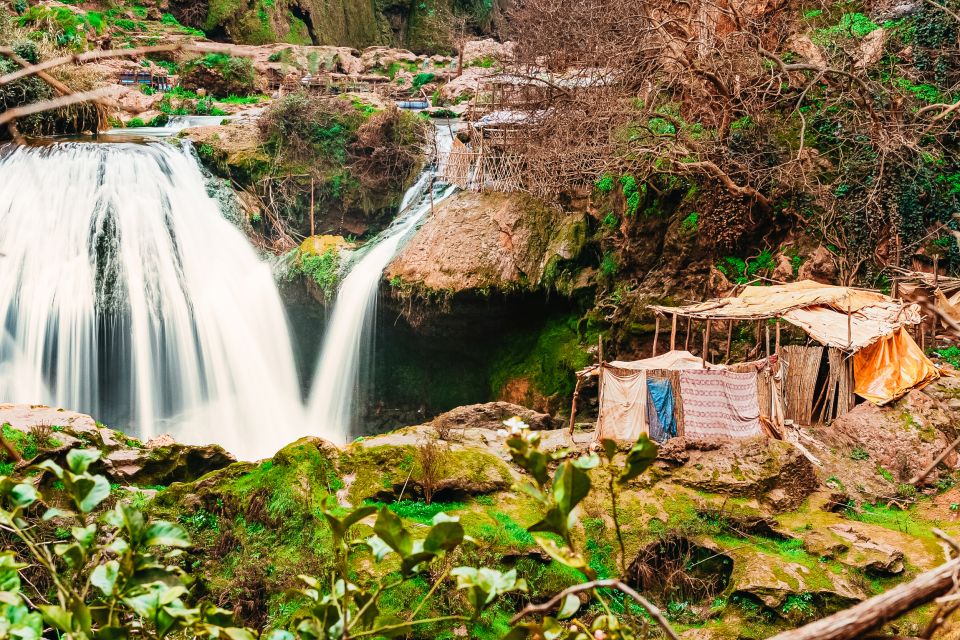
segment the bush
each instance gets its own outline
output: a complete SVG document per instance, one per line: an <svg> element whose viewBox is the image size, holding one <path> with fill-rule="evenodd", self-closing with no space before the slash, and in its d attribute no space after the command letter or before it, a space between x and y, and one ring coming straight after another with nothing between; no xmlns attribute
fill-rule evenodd
<svg viewBox="0 0 960 640"><path fill-rule="evenodd" d="M212 95L218 97L226 97L231 95L246 96L254 92L255 71L249 58L240 58L220 53L210 53L190 61L183 66L183 74L181 78L181 84L185 89L194 91L204 88Z"/></svg>

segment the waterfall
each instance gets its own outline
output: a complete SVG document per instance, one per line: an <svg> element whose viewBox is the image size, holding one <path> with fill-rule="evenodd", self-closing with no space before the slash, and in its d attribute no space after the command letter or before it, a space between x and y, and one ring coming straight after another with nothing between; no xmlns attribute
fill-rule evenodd
<svg viewBox="0 0 960 640"><path fill-rule="evenodd" d="M366 351L372 352L373 332L379 288L383 272L402 247L410 234L432 207L453 193L456 189L449 185L435 183L434 176L440 172L435 162L419 178L403 197L398 216L394 224L358 253L340 285L328 323L310 395L309 422L340 443L350 440L360 379L361 365ZM450 127L434 129L438 162L448 156L453 141Z"/></svg>
<svg viewBox="0 0 960 640"><path fill-rule="evenodd" d="M38 147L0 146L0 402L42 403L85 411L113 425L128 428L144 439L166 432L192 443L218 442L245 460L269 455L307 432L286 318L269 267L260 260L242 232L225 220L208 194L197 162L186 147L159 141L144 144L68 142Z"/></svg>

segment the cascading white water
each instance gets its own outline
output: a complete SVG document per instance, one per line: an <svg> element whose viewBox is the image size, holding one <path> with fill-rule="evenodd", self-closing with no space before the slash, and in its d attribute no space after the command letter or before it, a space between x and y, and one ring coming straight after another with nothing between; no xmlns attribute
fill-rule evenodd
<svg viewBox="0 0 960 640"><path fill-rule="evenodd" d="M216 202L208 196L199 166L186 147L159 142L144 144L60 143L42 147L0 146L0 402L44 403L86 411L116 426L130 426L144 439L166 431L187 442L217 442L244 459L268 455L307 432L287 322L269 267L260 260L241 232L222 217Z"/></svg>
<svg viewBox="0 0 960 640"><path fill-rule="evenodd" d="M359 255L340 285L328 323L310 395L309 422L342 444L349 439L359 385L361 366L365 348L371 346L379 287L383 272L398 252L413 230L433 206L456 191L453 186L435 184L434 177L439 173L436 162L424 172L403 198L397 220ZM438 162L448 157L453 142L450 128L436 128L435 133Z"/></svg>

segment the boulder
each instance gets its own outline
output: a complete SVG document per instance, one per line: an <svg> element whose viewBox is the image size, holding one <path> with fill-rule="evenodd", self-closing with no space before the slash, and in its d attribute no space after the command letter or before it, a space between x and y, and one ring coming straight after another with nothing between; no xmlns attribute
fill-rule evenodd
<svg viewBox="0 0 960 640"><path fill-rule="evenodd" d="M68 428L72 431L88 433L98 431L98 426L95 420L88 415L63 409L50 407L43 405L34 405L3 403L0 407L0 424L8 424L14 428L25 432L36 426L56 426Z"/></svg>
<svg viewBox="0 0 960 640"><path fill-rule="evenodd" d="M464 66L472 63L490 59L497 60L508 60L512 57L515 46L513 42L508 42L502 43L490 38L478 40L472 40L465 43L463 49Z"/></svg>
<svg viewBox="0 0 960 640"><path fill-rule="evenodd" d="M823 67L827 66L827 62L822 50L807 36L798 34L791 37L786 44L787 49L800 56L810 63L819 67Z"/></svg>
<svg viewBox="0 0 960 640"><path fill-rule="evenodd" d="M120 448L107 453L103 461L106 472L117 482L125 484L152 485L168 485L174 482L190 482L212 471L223 468L235 462L235 458L218 445L195 446L173 443L151 448Z"/></svg>
<svg viewBox="0 0 960 640"><path fill-rule="evenodd" d="M902 573L904 569L904 555L902 551L886 543L873 539L862 530L852 525L836 525L829 527L830 531L849 545L849 551L838 560L844 565L874 573L893 575Z"/></svg>
<svg viewBox="0 0 960 640"><path fill-rule="evenodd" d="M491 402L487 403L458 407L435 418L430 424L437 430L452 430L485 429L497 430L503 428L503 421L513 417L519 417L533 430L549 430L561 426L554 418L547 414L537 412L522 406L505 402Z"/></svg>
<svg viewBox="0 0 960 640"><path fill-rule="evenodd" d="M832 573L828 568L814 569L798 563L786 562L781 557L753 551L734 552L735 565L730 581L733 595L750 595L772 610L782 611L790 596L805 596L815 598L822 609L836 609L849 606L868 597L864 589L845 576Z"/></svg>
<svg viewBox="0 0 960 640"><path fill-rule="evenodd" d="M673 483L704 491L728 495L761 498L775 511L780 512L798 507L816 488L818 483L814 466L796 447L787 442L766 438L745 440L712 442L674 438L661 445L658 458L660 470L666 472Z"/></svg>
<svg viewBox="0 0 960 640"><path fill-rule="evenodd" d="M882 28L877 28L865 36L858 47L854 68L860 70L866 69L878 63L882 57L887 38L887 30Z"/></svg>
<svg viewBox="0 0 960 640"><path fill-rule="evenodd" d="M810 258L801 265L798 275L798 280L812 280L823 283L832 284L836 281L837 273L837 266L833 254L825 247L819 246L814 252Z"/></svg>
<svg viewBox="0 0 960 640"><path fill-rule="evenodd" d="M124 87L116 98L116 102L120 109L125 112L134 115L138 115L151 110L163 99L163 94L159 93L155 93L151 95L146 95L138 88Z"/></svg>
<svg viewBox="0 0 960 640"><path fill-rule="evenodd" d="M512 289L518 285L532 288L541 283L550 265L577 257L585 246L586 226L583 214L558 211L531 197L518 194L464 192L452 196L436 207L432 214L387 269L386 280L397 278L405 284L432 290L455 293L467 290Z"/></svg>

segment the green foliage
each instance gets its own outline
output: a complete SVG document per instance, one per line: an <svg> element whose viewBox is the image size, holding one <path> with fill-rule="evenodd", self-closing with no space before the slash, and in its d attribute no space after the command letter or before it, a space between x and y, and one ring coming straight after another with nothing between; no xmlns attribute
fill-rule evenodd
<svg viewBox="0 0 960 640"><path fill-rule="evenodd" d="M255 74L251 59L231 56L223 53L209 53L203 56L193 59L183 65L183 82L187 82L196 69L203 68L214 71L222 77L222 82L217 82L217 89L223 91L223 96L236 95L250 95L254 89Z"/></svg>
<svg viewBox="0 0 960 640"><path fill-rule="evenodd" d="M39 5L34 5L23 12L18 19L19 26L31 26L45 29L54 36L58 46L79 49L86 49L88 36L102 33L106 25L103 14L93 11L89 12L77 11L64 6L50 7Z"/></svg>
<svg viewBox="0 0 960 640"><path fill-rule="evenodd" d="M636 214L641 202L641 193L645 193L645 186L639 188L635 178L630 175L625 175L620 178L620 183L622 187L623 194L626 199L626 207L625 211L627 216L632 216Z"/></svg>
<svg viewBox="0 0 960 640"><path fill-rule="evenodd" d="M696 212L692 212L681 221L679 228L682 233L689 235L695 234L698 230L699 214Z"/></svg>
<svg viewBox="0 0 960 640"><path fill-rule="evenodd" d="M862 38L880 27L874 23L865 15L861 13L844 13L837 24L827 28L816 30L812 35L812 40L816 43L822 45L829 45L839 38Z"/></svg>
<svg viewBox="0 0 960 640"><path fill-rule="evenodd" d="M340 261L339 251L334 248L329 248L320 255L300 253L298 260L300 273L311 279L320 289L327 300L332 299L336 292L339 279Z"/></svg>
<svg viewBox="0 0 960 640"><path fill-rule="evenodd" d="M850 454L850 458L854 460L860 461L869 459L870 457L869 453L861 447L855 447Z"/></svg>
<svg viewBox="0 0 960 640"><path fill-rule="evenodd" d="M602 193L607 193L611 192L614 186L614 180L613 176L608 175L604 175L599 179L595 182L595 188Z"/></svg>
<svg viewBox="0 0 960 640"><path fill-rule="evenodd" d="M378 508L385 507L402 518L429 525L440 512L450 513L464 509L466 504L458 502L432 502L428 504L424 502L412 500L404 500L388 504L372 501L365 501L366 505Z"/></svg>
<svg viewBox="0 0 960 640"><path fill-rule="evenodd" d="M575 383L574 373L589 364L590 357L584 345L594 343L597 335L593 332L583 336L578 332L576 316L549 319L539 331L523 334L506 342L494 361L490 378L491 390L495 396L511 381L521 379L527 381L534 390L546 397L557 396L565 398L572 394Z"/></svg>
<svg viewBox="0 0 960 640"><path fill-rule="evenodd" d="M878 463L875 469L878 475L888 482L893 483L894 479L892 473L880 465Z"/></svg>
<svg viewBox="0 0 960 640"><path fill-rule="evenodd" d="M949 363L955 368L960 369L960 347L953 345L936 351L935 354Z"/></svg>
<svg viewBox="0 0 960 640"><path fill-rule="evenodd" d="M73 638L141 638L153 640L169 637L255 639L253 631L233 627L231 613L204 602L189 606L189 576L173 561L190 542L187 533L174 523L146 518L138 509L121 503L97 520L90 515L111 493L105 476L89 474L89 467L101 457L97 450L70 450L66 456L66 469L47 459L35 468L39 473L51 473L62 486L66 501L57 500L58 507L45 507L44 497L33 484L0 477L0 520L16 544L0 553L0 630L5 637L38 638L45 635ZM33 582L22 584L17 572L28 567L36 579L39 573L51 591L37 593ZM53 532L59 539L45 539L45 532ZM41 526L48 522L56 522L56 528Z"/></svg>
<svg viewBox="0 0 960 640"><path fill-rule="evenodd" d="M231 94L217 101L228 104L245 105L256 104L264 100L268 99L268 97L259 95L241 96Z"/></svg>
<svg viewBox="0 0 960 640"><path fill-rule="evenodd" d="M599 271L602 276L608 278L612 278L619 271L620 265L616 254L611 251L607 251L603 256L599 267Z"/></svg>
<svg viewBox="0 0 960 640"><path fill-rule="evenodd" d="M729 256L724 257L715 267L735 284L743 284L753 281L757 275L763 272L772 272L776 265L772 253L769 249L763 249L758 255L746 261L737 257Z"/></svg>
<svg viewBox="0 0 960 640"><path fill-rule="evenodd" d="M427 84L433 82L436 78L435 74L431 73L422 73L417 74L412 81L412 87L414 90L418 90Z"/></svg>

